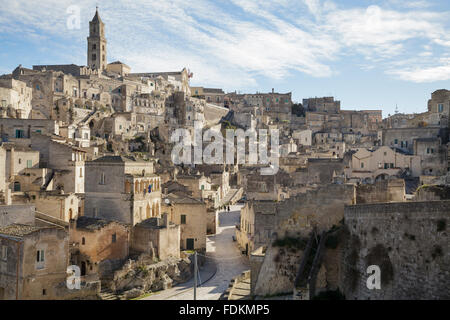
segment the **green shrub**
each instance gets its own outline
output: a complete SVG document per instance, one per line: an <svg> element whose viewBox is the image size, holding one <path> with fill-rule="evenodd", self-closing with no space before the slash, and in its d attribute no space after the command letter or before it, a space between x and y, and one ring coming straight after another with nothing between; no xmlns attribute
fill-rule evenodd
<svg viewBox="0 0 450 320"><path fill-rule="evenodd" d="M273 246L278 247L283 247L294 248L298 249L303 250L305 249L308 241L308 239L303 238L299 238L287 237L283 239L278 239L273 242Z"/></svg>

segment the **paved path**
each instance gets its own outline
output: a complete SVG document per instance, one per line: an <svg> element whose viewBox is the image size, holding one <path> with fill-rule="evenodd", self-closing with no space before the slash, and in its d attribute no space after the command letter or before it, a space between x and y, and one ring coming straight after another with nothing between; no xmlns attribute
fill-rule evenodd
<svg viewBox="0 0 450 320"><path fill-rule="evenodd" d="M228 287L230 280L244 271L250 269L248 259L242 255L237 247L237 243L232 240L232 236L235 235L235 225L240 223L240 211L241 205L230 206L231 210L229 213L224 211L219 213L219 226L216 235L207 236L207 262L200 272L200 279L207 282L197 289L197 300L217 300ZM159 292L143 299L145 300L189 300L193 299L193 279L183 284L178 285L170 289Z"/></svg>

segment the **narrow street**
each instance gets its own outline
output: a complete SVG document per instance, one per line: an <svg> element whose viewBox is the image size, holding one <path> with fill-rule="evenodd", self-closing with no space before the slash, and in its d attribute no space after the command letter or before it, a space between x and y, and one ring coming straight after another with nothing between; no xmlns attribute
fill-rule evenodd
<svg viewBox="0 0 450 320"><path fill-rule="evenodd" d="M240 205L233 205L230 212L225 211L219 212L219 225L216 235L207 236L207 261L200 272L200 277L202 282L206 282L197 288L197 300L217 300L227 288L231 279L244 271L249 269L248 259L242 255L237 247L237 243L231 238L235 235L235 225L239 223ZM159 292L145 298L142 300L186 300L193 299L193 279L185 283L176 286L170 289Z"/></svg>

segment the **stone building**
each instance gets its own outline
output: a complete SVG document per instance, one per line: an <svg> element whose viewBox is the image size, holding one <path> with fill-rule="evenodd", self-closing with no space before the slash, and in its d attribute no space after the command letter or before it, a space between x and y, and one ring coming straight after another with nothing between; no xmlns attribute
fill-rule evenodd
<svg viewBox="0 0 450 320"><path fill-rule="evenodd" d="M325 97L319 98L315 98L303 99L303 106L306 110L314 112L339 113L340 111L340 101L336 101L335 102L334 97Z"/></svg>
<svg viewBox="0 0 450 320"><path fill-rule="evenodd" d="M70 234L70 258L71 264L77 265L80 269L82 278L83 277L96 279L102 270L102 263L106 261L123 261L129 256L130 236L130 231L129 226L123 224L115 221L110 221L82 216L75 220L71 220L69 232Z"/></svg>
<svg viewBox="0 0 450 320"><path fill-rule="evenodd" d="M424 175L438 176L445 175L448 170L448 153L447 146L442 144L440 138L419 138L414 140L414 154L420 157L421 161L421 174Z"/></svg>
<svg viewBox="0 0 450 320"><path fill-rule="evenodd" d="M132 230L131 237L131 244L130 249L132 253L145 253L162 260L172 257L179 258L180 256L180 246L181 240L180 225L177 225L168 221L168 215L163 213L162 218L155 217L145 220L135 225Z"/></svg>
<svg viewBox="0 0 450 320"><path fill-rule="evenodd" d="M36 199L32 201L36 208L36 211L53 217L68 223L70 220L75 219L82 215L83 208L81 199L73 193L62 193L59 191L41 191L36 193L35 198Z"/></svg>
<svg viewBox="0 0 450 320"><path fill-rule="evenodd" d="M26 83L16 80L11 77L5 76L7 77L0 77L0 110L2 118L16 118L27 119L31 116L31 111L32 89L26 85Z"/></svg>
<svg viewBox="0 0 450 320"><path fill-rule="evenodd" d="M153 173L153 163L146 161L138 161L120 156L104 156L95 160L86 162L85 197L85 215L91 217L117 221L128 224L133 225L152 217L158 217L161 213L161 185L159 176Z"/></svg>
<svg viewBox="0 0 450 320"><path fill-rule="evenodd" d="M57 299L61 299L56 288L61 284L65 286L67 275L66 270L68 263L68 259L69 241L67 232L63 228L55 227L37 227L29 225L13 224L0 229L0 245L2 248L2 256L0 262L1 268L0 275L0 299L14 300L15 299L25 300L34 299L38 300Z"/></svg>
<svg viewBox="0 0 450 320"><path fill-rule="evenodd" d="M186 194L177 193L165 196L165 201L162 207L162 212L168 215L168 221L180 226L180 248L183 250L193 250L206 251L207 209L206 205L203 201L195 199Z"/></svg>
<svg viewBox="0 0 450 320"><path fill-rule="evenodd" d="M410 127L406 128L400 128L382 129L381 132L382 145L400 149L413 155L414 147L414 139L431 138L435 138L440 137L445 144L448 139L448 132L445 136L445 131L438 127Z"/></svg>
<svg viewBox="0 0 450 320"><path fill-rule="evenodd" d="M0 205L0 227L4 227L13 224L21 224L30 225L34 224L35 218L35 208L33 205L25 204L16 204L12 205Z"/></svg>
<svg viewBox="0 0 450 320"><path fill-rule="evenodd" d="M52 120L38 119L8 119L0 118L0 132L3 141L11 141L20 142L19 138L20 139L30 139L33 132L34 133L48 134L53 135L51 134L59 135L59 126L56 121Z"/></svg>
<svg viewBox="0 0 450 320"><path fill-rule="evenodd" d="M3 143L0 147L0 161L2 161L0 170L3 174L1 175L2 181L0 181L0 190L5 196L7 192L20 192L29 191L33 189L32 183L35 182L28 179L30 174L29 170L39 167L39 152L33 150L28 147L19 146L9 143Z"/></svg>
<svg viewBox="0 0 450 320"><path fill-rule="evenodd" d="M191 92L191 96L203 99L208 103L216 104L220 106L224 106L224 100L225 94L223 90L222 89L214 88L194 87L190 88Z"/></svg>
<svg viewBox="0 0 450 320"><path fill-rule="evenodd" d="M39 151L40 159L40 166L53 169L55 172L52 178L55 189L62 190L66 192L79 193L85 193L85 169L86 151L82 149L69 144L65 138L37 133L32 135L31 140L31 148Z"/></svg>
<svg viewBox="0 0 450 320"><path fill-rule="evenodd" d="M306 130L295 130L292 135L294 139L296 139L300 145L307 146L311 146L312 142L312 131L308 129L304 129Z"/></svg>
<svg viewBox="0 0 450 320"><path fill-rule="evenodd" d="M271 240L274 239L273 234L275 230L276 216L276 211L277 203L269 200L267 201L262 200L258 201L248 201L241 210L240 221L240 225L236 226L236 236L237 242L242 251L243 251L248 255L259 247L269 245Z"/></svg>
<svg viewBox="0 0 450 320"><path fill-rule="evenodd" d="M357 152L352 155L352 160L348 169L345 169L347 179L358 179L367 183L372 183L375 181L397 176L398 176L407 170L412 177L417 177L422 173L420 156L409 155L396 151L387 146L383 146L373 151L363 148L359 148Z"/></svg>
<svg viewBox="0 0 450 320"><path fill-rule="evenodd" d="M443 121L447 120L446 126L449 127L450 125L449 121L450 121L450 90L440 89L442 90L437 90L431 94L431 98L428 102L428 113L438 114L439 120Z"/></svg>

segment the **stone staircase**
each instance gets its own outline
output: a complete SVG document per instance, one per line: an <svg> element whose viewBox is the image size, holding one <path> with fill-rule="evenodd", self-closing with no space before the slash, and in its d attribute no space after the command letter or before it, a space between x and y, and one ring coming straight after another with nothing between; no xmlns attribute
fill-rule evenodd
<svg viewBox="0 0 450 320"><path fill-rule="evenodd" d="M122 295L118 295L108 288L102 288L100 293L99 294L100 299L103 300L125 300L125 299Z"/></svg>
<svg viewBox="0 0 450 320"><path fill-rule="evenodd" d="M230 189L226 196L222 199L221 205L224 205L233 204L242 197L243 189L241 188L237 189Z"/></svg>
<svg viewBox="0 0 450 320"><path fill-rule="evenodd" d="M309 286L310 274L312 270L318 245L317 240L317 233L315 229L311 233L308 242L304 251L296 277L294 283L294 300L309 300Z"/></svg>

